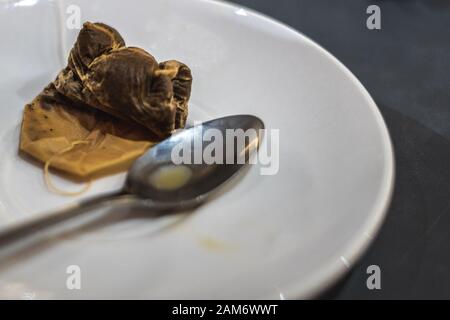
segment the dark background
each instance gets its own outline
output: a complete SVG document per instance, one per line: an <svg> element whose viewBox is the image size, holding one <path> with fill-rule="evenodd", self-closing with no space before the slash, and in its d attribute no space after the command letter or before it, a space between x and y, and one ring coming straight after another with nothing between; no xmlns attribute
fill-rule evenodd
<svg viewBox="0 0 450 320"><path fill-rule="evenodd" d="M360 80L376 101L389 128L394 145L396 161L396 180L393 200L385 222L378 237L365 255L347 276L319 298L338 299L450 299L450 0L387 0L381 1L349 0L234 0L232 2L257 10L295 28L317 42L343 62ZM367 30L366 25L366 9L371 3L381 7L381 30ZM368 290L366 286L367 267L373 263L381 267L381 290Z"/></svg>

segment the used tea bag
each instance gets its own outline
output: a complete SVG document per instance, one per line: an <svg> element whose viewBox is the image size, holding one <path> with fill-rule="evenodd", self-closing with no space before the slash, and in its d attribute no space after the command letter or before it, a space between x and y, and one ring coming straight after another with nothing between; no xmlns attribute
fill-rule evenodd
<svg viewBox="0 0 450 320"><path fill-rule="evenodd" d="M50 83L24 110L21 133L20 150L45 163L78 178L91 178L109 174L127 169L133 161L155 143L171 134L173 130L184 127L187 117L192 78L190 70L186 65L173 60L157 64L153 56L141 49L132 47L125 47L125 42L116 30L103 23L84 23L69 57L68 66L61 71L54 82Z"/></svg>

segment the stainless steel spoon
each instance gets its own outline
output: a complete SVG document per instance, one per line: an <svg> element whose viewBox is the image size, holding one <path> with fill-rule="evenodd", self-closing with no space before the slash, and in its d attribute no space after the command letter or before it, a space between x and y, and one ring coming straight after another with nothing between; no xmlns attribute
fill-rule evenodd
<svg viewBox="0 0 450 320"><path fill-rule="evenodd" d="M265 126L259 118L249 115L235 115L209 121L176 133L153 147L136 161L129 170L125 184L122 190L116 192L100 195L50 213L42 215L10 227L0 232L0 246L21 238L31 233L86 213L102 205L136 205L143 206L149 210L161 212L171 212L191 209L202 204L222 185L249 163L250 156L257 149L262 138L261 131ZM222 159L222 163L206 164L202 156L207 146L213 142L204 139L206 132L213 132L222 134L223 155L218 154L217 159ZM236 129L242 129L245 133L249 129L254 131L257 135L250 135L240 144L233 138L233 144L226 143L227 130L237 133ZM191 161L185 161L181 164L174 165L172 154L174 148L180 149L180 145L184 151L178 153ZM243 161L238 162L239 155Z"/></svg>

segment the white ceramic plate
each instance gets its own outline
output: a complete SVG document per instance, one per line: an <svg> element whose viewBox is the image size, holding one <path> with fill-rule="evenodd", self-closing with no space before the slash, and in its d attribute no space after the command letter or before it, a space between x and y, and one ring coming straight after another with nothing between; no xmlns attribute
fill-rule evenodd
<svg viewBox="0 0 450 320"><path fill-rule="evenodd" d="M136 213L127 220L107 208L95 216L110 212L100 221L59 237L53 237L13 256L3 257L0 263L0 297L69 298L302 298L313 297L345 272L363 252L379 228L389 203L393 180L393 153L387 129L373 100L356 78L336 59L315 43L292 29L254 12L224 3L197 0L95 1L0 0L0 36L3 44L0 53L0 148L2 155L0 166L0 223L4 228L20 220L77 200L49 193L43 183L42 167L18 157L17 150L22 109L56 74L63 65L78 31L66 28L67 6L76 4L81 10L81 20L100 21L110 24L119 30L128 44L145 48L159 60L178 59L191 66L194 77L190 121L203 120L230 114L249 113L259 116L269 129L279 129L279 173L262 177L259 165L254 165L245 177L221 196L187 216L182 214L155 220ZM80 198L120 188L124 174L96 181L89 192ZM66 288L67 268L70 264L81 267L81 290L70 290ZM64 188L79 188L60 179L54 178Z"/></svg>

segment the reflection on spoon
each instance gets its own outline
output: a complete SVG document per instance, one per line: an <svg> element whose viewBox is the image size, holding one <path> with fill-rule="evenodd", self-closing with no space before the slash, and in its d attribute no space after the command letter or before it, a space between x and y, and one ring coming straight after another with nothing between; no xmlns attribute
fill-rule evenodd
<svg viewBox="0 0 450 320"><path fill-rule="evenodd" d="M152 185L156 188L160 190L174 190L180 188L186 184L192 176L192 171L187 166L181 165L173 165L169 164L156 169L150 176L149 180Z"/></svg>

